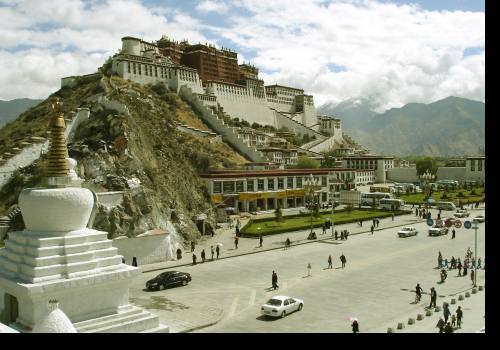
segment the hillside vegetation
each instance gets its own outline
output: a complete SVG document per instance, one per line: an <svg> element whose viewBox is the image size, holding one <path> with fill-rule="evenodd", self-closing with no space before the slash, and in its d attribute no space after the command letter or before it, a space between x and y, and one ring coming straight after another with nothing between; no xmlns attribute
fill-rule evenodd
<svg viewBox="0 0 500 350"><path fill-rule="evenodd" d="M155 228L166 228L166 220L171 220L185 239L193 239L200 235L192 218L204 212L209 216L209 233L215 223L206 185L197 175L211 167L218 168L241 165L247 161L224 143L210 143L209 139L183 133L176 129L175 121L202 129L207 129L185 103L175 93L154 89L117 78L102 77L102 79L79 85L73 88L63 88L36 107L22 115L19 119L0 130L0 154L16 143L34 136L46 136L47 124L51 114L50 104L56 96L61 98L66 115L78 107L90 107L91 117L80 126L72 143L68 145L70 156L78 161L77 173L85 180L84 186L99 191L125 190L124 205L109 209L101 205L93 227L110 232L110 238L122 235L133 236ZM18 172L0 193L0 201L3 213L17 201L17 196L23 187L36 185L41 179L35 165ZM128 108L128 114L108 109L97 99L103 96Z"/></svg>

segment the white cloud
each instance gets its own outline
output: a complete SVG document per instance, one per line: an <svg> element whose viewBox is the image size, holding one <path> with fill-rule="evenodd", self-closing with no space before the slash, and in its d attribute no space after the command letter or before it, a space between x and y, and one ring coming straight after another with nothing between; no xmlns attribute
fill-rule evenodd
<svg viewBox="0 0 500 350"><path fill-rule="evenodd" d="M229 7L227 4L220 1L204 0L196 6L196 10L201 12L205 12L205 13L209 12L226 13Z"/></svg>

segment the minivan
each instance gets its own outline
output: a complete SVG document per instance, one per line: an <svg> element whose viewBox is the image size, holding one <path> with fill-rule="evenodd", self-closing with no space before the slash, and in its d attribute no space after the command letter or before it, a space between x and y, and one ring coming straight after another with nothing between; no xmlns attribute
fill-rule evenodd
<svg viewBox="0 0 500 350"><path fill-rule="evenodd" d="M456 206L451 202L436 202L435 206L436 206L437 209L448 210L456 210Z"/></svg>

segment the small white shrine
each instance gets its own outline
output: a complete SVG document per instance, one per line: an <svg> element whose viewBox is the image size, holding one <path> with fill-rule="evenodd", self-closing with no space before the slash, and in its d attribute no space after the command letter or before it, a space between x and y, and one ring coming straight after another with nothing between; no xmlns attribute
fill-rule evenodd
<svg viewBox="0 0 500 350"><path fill-rule="evenodd" d="M30 188L23 190L19 197L19 204L26 228L23 232L10 232L4 248L0 250L0 322L22 332L50 331L50 324L67 324L63 329L72 330L61 315L66 315L78 332L169 332L169 327L159 324L159 317L129 303L129 284L140 273L140 269L122 263L122 257L112 245L112 241L107 239L107 232L86 228L95 203L95 194L88 189L80 187L82 181L73 170L77 162L68 158L64 132L64 117L57 111L51 121L50 145L45 173L43 188ZM57 103L54 109L60 110Z"/></svg>

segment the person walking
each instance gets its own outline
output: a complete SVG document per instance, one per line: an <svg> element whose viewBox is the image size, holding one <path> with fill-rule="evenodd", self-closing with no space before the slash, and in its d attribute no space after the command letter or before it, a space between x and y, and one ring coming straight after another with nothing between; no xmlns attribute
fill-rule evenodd
<svg viewBox="0 0 500 350"><path fill-rule="evenodd" d="M361 228L362 226L363 221L361 220L359 222Z"/></svg>
<svg viewBox="0 0 500 350"><path fill-rule="evenodd" d="M452 314L451 319L451 323L452 327L455 327L456 325L456 318L455 314Z"/></svg>
<svg viewBox="0 0 500 350"><path fill-rule="evenodd" d="M193 241L191 241L191 252L194 252L195 248L195 242Z"/></svg>
<svg viewBox="0 0 500 350"><path fill-rule="evenodd" d="M374 225L372 225L370 229L372 236L374 232Z"/></svg>
<svg viewBox="0 0 500 350"><path fill-rule="evenodd" d="M193 253L192 257L192 261L193 261L192 265L196 265L197 258L196 254Z"/></svg>
<svg viewBox="0 0 500 350"><path fill-rule="evenodd" d="M455 239L456 232L455 229L452 229L452 235L451 239Z"/></svg>
<svg viewBox="0 0 500 350"><path fill-rule="evenodd" d="M237 235L235 238L234 245L235 243L235 249L238 249L238 239L239 239Z"/></svg>
<svg viewBox="0 0 500 350"><path fill-rule="evenodd" d="M278 278L277 274L273 269L272 276L272 287L275 291L278 287L279 289L278 282Z"/></svg>
<svg viewBox="0 0 500 350"><path fill-rule="evenodd" d="M437 321L436 328L440 329L439 330L439 333L444 333L445 322L443 320L441 316L438 322Z"/></svg>
<svg viewBox="0 0 500 350"><path fill-rule="evenodd" d="M394 220L394 216L395 216L393 212L391 215L392 219L393 222Z"/></svg>
<svg viewBox="0 0 500 350"><path fill-rule="evenodd" d="M137 260L138 259L134 256L132 260L132 266L137 267L138 265Z"/></svg>
<svg viewBox="0 0 500 350"><path fill-rule="evenodd" d="M463 312L460 305L459 305L456 311L457 325L458 328L461 328L461 324L463 316Z"/></svg>
<svg viewBox="0 0 500 350"><path fill-rule="evenodd" d="M448 322L448 318L451 316L451 312L450 312L448 303L444 303L443 306L443 310L444 322L446 323Z"/></svg>
<svg viewBox="0 0 500 350"><path fill-rule="evenodd" d="M474 270L471 269L471 274L470 275L472 284L474 285Z"/></svg>
<svg viewBox="0 0 500 350"><path fill-rule="evenodd" d="M290 239L289 238L288 236L285 242L285 249L289 248L291 243Z"/></svg>
<svg viewBox="0 0 500 350"><path fill-rule="evenodd" d="M335 240L339 239L338 238L338 233L336 229L335 231Z"/></svg>
<svg viewBox="0 0 500 350"><path fill-rule="evenodd" d="M342 252L342 256L341 254L340 259L342 264L342 268L345 268L346 260L346 258Z"/></svg>
<svg viewBox="0 0 500 350"><path fill-rule="evenodd" d="M211 249L211 259L213 262L214 258L214 248L212 244Z"/></svg>
<svg viewBox="0 0 500 350"><path fill-rule="evenodd" d="M462 276L461 272L462 268L462 263L461 263L459 258L457 265L458 271L458 276Z"/></svg>
<svg viewBox="0 0 500 350"><path fill-rule="evenodd" d="M308 275L306 276L310 277L311 275L311 267L312 269L311 263L308 263L307 267L308 271Z"/></svg>
<svg viewBox="0 0 500 350"><path fill-rule="evenodd" d="M481 258L478 258L477 263L477 268L480 269L481 269L481 262L482 264Z"/></svg>
<svg viewBox="0 0 500 350"><path fill-rule="evenodd" d="M352 327L352 332L355 333L359 333L359 325L357 320L354 320L351 325Z"/></svg>
<svg viewBox="0 0 500 350"><path fill-rule="evenodd" d="M419 211L416 207L415 212L415 216L419 216Z"/></svg>
<svg viewBox="0 0 500 350"><path fill-rule="evenodd" d="M442 266L442 254L439 250L438 257L438 268L441 268Z"/></svg>
<svg viewBox="0 0 500 350"><path fill-rule="evenodd" d="M466 276L467 276L468 261L466 260L464 261L463 270L463 274L461 275Z"/></svg>
<svg viewBox="0 0 500 350"><path fill-rule="evenodd" d="M220 246L218 244L216 247L216 258L219 259L220 250Z"/></svg>
<svg viewBox="0 0 500 350"><path fill-rule="evenodd" d="M263 243L263 238L261 233L259 236L259 247L262 247Z"/></svg>
<svg viewBox="0 0 500 350"><path fill-rule="evenodd" d="M379 227L380 219L377 218L376 221L376 227L378 228Z"/></svg>
<svg viewBox="0 0 500 350"><path fill-rule="evenodd" d="M421 297L423 290L419 284L418 282L415 288L416 298L416 303L418 303L421 299Z"/></svg>
<svg viewBox="0 0 500 350"><path fill-rule="evenodd" d="M445 257L443 268L449 268L448 263L447 257L446 259Z"/></svg>
<svg viewBox="0 0 500 350"><path fill-rule="evenodd" d="M240 226L236 225L235 232L236 237L239 237L240 236L240 232L239 227Z"/></svg>
<svg viewBox="0 0 500 350"><path fill-rule="evenodd" d="M326 234L326 222L324 222L322 226L322 235Z"/></svg>
<svg viewBox="0 0 500 350"><path fill-rule="evenodd" d="M331 269L333 268L332 263L332 259L331 255L329 255L328 260L328 268Z"/></svg>
<svg viewBox="0 0 500 350"><path fill-rule="evenodd" d="M436 307L437 292L436 292L434 287L431 287L431 294L430 292L431 299L430 303L429 308Z"/></svg>
<svg viewBox="0 0 500 350"><path fill-rule="evenodd" d="M202 264L203 263L205 262L205 250L203 249L201 253Z"/></svg>

